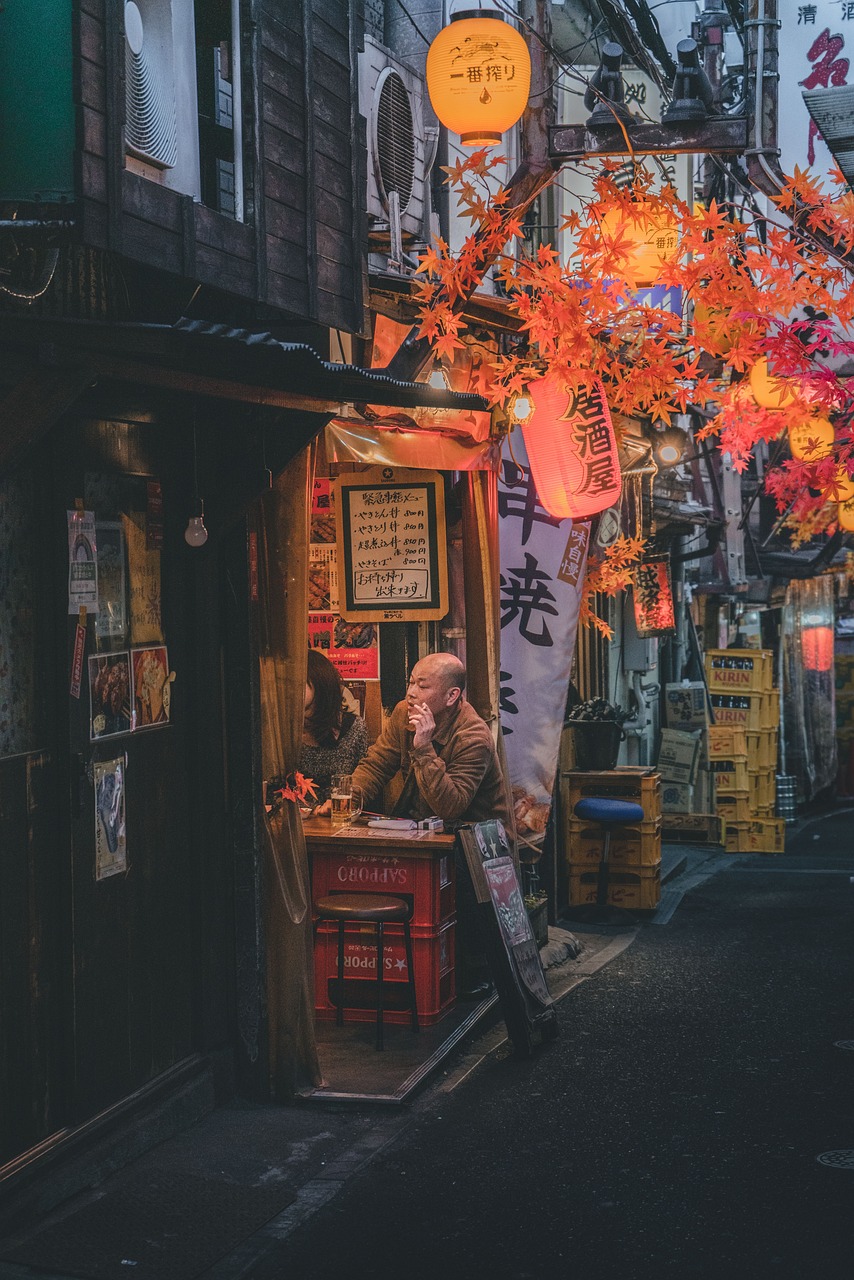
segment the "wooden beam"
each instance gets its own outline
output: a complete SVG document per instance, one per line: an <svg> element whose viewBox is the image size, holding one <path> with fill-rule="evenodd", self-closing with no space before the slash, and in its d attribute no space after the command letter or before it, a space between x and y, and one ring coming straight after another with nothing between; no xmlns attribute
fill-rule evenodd
<svg viewBox="0 0 854 1280"><path fill-rule="evenodd" d="M747 148L747 123L744 118L732 119L714 119L700 122L666 125L659 123L627 123L625 127L629 143L618 125L592 130L583 125L552 126L549 131L549 155L555 166L569 161L611 156L629 155L712 154L741 154Z"/></svg>
<svg viewBox="0 0 854 1280"><path fill-rule="evenodd" d="M0 403L0 473L5 472L17 462L26 450L45 434L57 420L93 382L95 377L92 366L85 361L72 368L37 368L22 378Z"/></svg>

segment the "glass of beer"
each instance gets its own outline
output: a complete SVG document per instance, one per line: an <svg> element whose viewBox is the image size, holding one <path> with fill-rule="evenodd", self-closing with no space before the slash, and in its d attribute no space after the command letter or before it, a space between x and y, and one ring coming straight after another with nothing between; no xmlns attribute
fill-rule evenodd
<svg viewBox="0 0 854 1280"><path fill-rule="evenodd" d="M333 821L339 823L345 823L353 816L351 811L353 795L352 775L348 774L333 775L331 790L332 816Z"/></svg>

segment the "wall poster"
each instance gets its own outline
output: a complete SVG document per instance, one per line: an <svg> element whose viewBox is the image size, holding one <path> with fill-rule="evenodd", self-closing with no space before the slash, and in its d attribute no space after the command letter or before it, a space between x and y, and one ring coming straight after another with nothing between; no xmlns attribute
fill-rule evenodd
<svg viewBox="0 0 854 1280"><path fill-rule="evenodd" d="M131 651L131 664L133 695L133 729L141 729L168 724L170 720L171 698L171 685L175 678L175 672L170 672L166 646L152 646Z"/></svg>
<svg viewBox="0 0 854 1280"><path fill-rule="evenodd" d="M83 606L89 613L98 613L98 570L96 546L95 516L91 511L75 510L67 512L69 567L68 590L68 615L76 615Z"/></svg>
<svg viewBox="0 0 854 1280"><path fill-rule="evenodd" d="M322 651L336 667L344 680L379 680L379 629L375 622L346 622L339 614L338 552L336 540L335 496L331 480L317 477L314 484L310 529L308 598L309 602L308 634L309 645Z"/></svg>
<svg viewBox="0 0 854 1280"><path fill-rule="evenodd" d="M95 880L101 880L127 871L126 827L125 816L125 780L126 758L122 756L111 761L94 762L95 817Z"/></svg>
<svg viewBox="0 0 854 1280"><path fill-rule="evenodd" d="M132 711L131 704L131 682L129 656L127 650L116 653L90 656L88 660L90 695L90 740L95 740L130 732Z"/></svg>
<svg viewBox="0 0 854 1280"><path fill-rule="evenodd" d="M443 479L439 472L382 467L337 478L334 483L338 516L339 612L346 622L417 621L440 620L448 611L447 557Z"/></svg>

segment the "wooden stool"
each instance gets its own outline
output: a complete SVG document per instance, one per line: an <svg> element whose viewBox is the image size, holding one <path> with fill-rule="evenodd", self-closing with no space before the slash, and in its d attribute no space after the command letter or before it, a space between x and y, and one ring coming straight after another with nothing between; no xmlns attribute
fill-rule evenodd
<svg viewBox="0 0 854 1280"><path fill-rule="evenodd" d="M589 797L578 801L573 812L579 819L596 822L603 828L604 838L599 867L597 890L597 907L602 908L607 904L608 877L608 861L612 828L636 824L643 821L645 815L641 805L631 802L606 798Z"/></svg>
<svg viewBox="0 0 854 1280"><path fill-rule="evenodd" d="M338 921L338 954L337 958L339 997L336 1015L336 1025L343 1026L344 998L344 941L346 924L351 921L373 922L376 926L377 966L377 1004L376 1049L383 1050L383 943L385 923L401 923L403 927L408 971L408 987L413 1031L419 1031L410 923L410 906L404 899L387 895L350 893L328 896L315 902L316 925L321 920Z"/></svg>

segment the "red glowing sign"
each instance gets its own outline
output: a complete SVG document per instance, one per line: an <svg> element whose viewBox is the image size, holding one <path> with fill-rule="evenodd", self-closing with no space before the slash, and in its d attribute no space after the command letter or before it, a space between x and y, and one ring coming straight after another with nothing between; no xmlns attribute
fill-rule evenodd
<svg viewBox="0 0 854 1280"><path fill-rule="evenodd" d="M662 556L648 559L641 563L635 571L633 589L635 620L638 634L643 637L668 634L674 632L676 628L674 603L670 575L669 556Z"/></svg>

